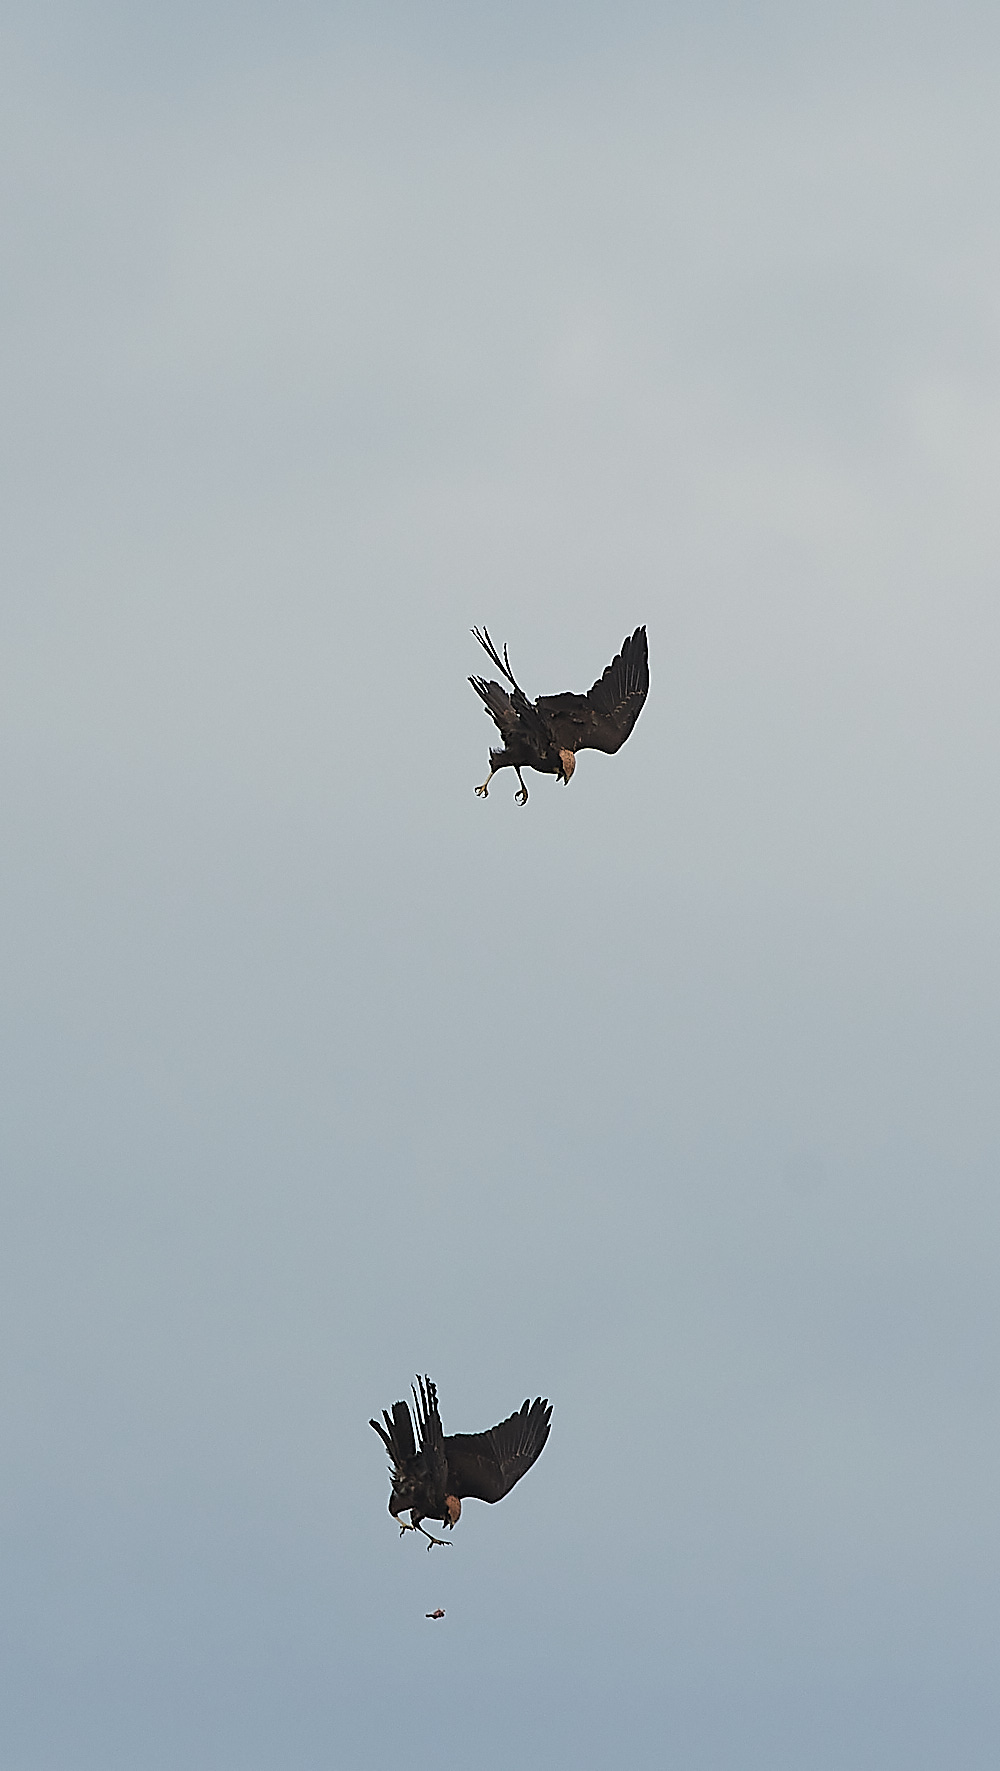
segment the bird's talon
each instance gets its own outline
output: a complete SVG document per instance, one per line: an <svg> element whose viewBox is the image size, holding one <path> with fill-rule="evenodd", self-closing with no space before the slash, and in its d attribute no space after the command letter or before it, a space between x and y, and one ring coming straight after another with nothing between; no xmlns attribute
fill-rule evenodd
<svg viewBox="0 0 1000 1771"><path fill-rule="evenodd" d="M449 1540L439 1539L435 1537L424 1527L421 1522L414 1528L428 1539L428 1551L437 1544L443 1547L451 1547Z"/></svg>

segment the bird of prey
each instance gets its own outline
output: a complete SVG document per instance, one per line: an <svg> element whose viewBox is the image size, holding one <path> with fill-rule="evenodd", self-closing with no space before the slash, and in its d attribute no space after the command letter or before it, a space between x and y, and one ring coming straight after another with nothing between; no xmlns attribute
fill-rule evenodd
<svg viewBox="0 0 1000 1771"><path fill-rule="evenodd" d="M401 1534L415 1529L429 1539L428 1548L448 1542L424 1529L422 1519L430 1518L451 1529L460 1517L462 1498L476 1498L492 1504L504 1497L538 1458L548 1437L552 1408L546 1399L526 1400L521 1409L490 1430L475 1434L443 1435L435 1384L428 1378L418 1377L412 1391L416 1416L416 1435L407 1401L400 1401L383 1414L384 1426L374 1418L369 1423L384 1442L391 1460L390 1513L399 1525ZM409 1524L399 1516L409 1510Z"/></svg>
<svg viewBox="0 0 1000 1771"><path fill-rule="evenodd" d="M511 673L506 644L501 656L485 628L471 631L510 686L509 690L496 681L473 676L469 680L502 735L503 747L490 750L490 774L475 792L485 798L494 773L508 765L514 768L521 786L514 799L523 807L529 795L520 771L526 766L557 777L567 784L574 771L577 751L590 747L613 755L628 739L647 696L649 684L647 640L644 625L624 640L621 650L585 696L570 692L528 700Z"/></svg>
<svg viewBox="0 0 1000 1771"><path fill-rule="evenodd" d="M428 1619L439 1620L446 1615L444 1608L436 1608L433 1612L424 1615Z"/></svg>

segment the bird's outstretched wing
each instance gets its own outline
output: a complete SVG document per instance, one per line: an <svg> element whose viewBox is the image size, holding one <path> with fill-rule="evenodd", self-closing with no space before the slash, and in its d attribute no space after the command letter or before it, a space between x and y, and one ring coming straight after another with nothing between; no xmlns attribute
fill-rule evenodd
<svg viewBox="0 0 1000 1771"><path fill-rule="evenodd" d="M624 642L621 650L585 696L571 693L538 697L535 704L552 731L557 747L578 751L584 748L594 748L613 755L622 746L631 733L647 696L649 684L647 637L645 627L640 625Z"/></svg>
<svg viewBox="0 0 1000 1771"><path fill-rule="evenodd" d="M476 1498L492 1503L504 1497L538 1458L548 1437L552 1409L547 1400L539 1398L532 1403L526 1400L520 1410L492 1429L482 1433L449 1435L443 1441L448 1470L447 1490L459 1498Z"/></svg>

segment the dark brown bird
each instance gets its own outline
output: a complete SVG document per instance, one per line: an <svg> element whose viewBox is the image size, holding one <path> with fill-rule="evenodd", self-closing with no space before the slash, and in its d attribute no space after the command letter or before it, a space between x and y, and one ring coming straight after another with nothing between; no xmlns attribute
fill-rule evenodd
<svg viewBox="0 0 1000 1771"><path fill-rule="evenodd" d="M413 1390L417 1427L416 1437L408 1403L397 1401L391 1412L383 1411L384 1426L373 1418L369 1423L385 1443L391 1460L392 1487L388 1509L403 1532L417 1529L430 1540L428 1546L447 1543L425 1530L421 1522L427 1516L452 1529L460 1516L462 1498L477 1498L492 1504L504 1497L538 1458L548 1437L552 1408L546 1399L526 1400L520 1410L492 1429L476 1434L443 1435L434 1382L418 1376ZM408 1524L399 1517L408 1510L411 1518Z"/></svg>
<svg viewBox="0 0 1000 1771"><path fill-rule="evenodd" d="M490 750L490 774L475 792L485 798L494 773L507 766L514 767L521 787L514 797L522 807L529 796L520 771L525 767L552 774L567 784L574 771L577 751L591 747L611 754L617 752L629 737L647 696L649 684L647 637L644 625L623 641L622 649L585 696L573 693L539 697L532 703L517 684L510 669L506 644L501 656L485 628L471 631L509 684L511 693L496 681L473 676L469 680L503 737L503 748Z"/></svg>
<svg viewBox="0 0 1000 1771"><path fill-rule="evenodd" d="M444 1608L438 1608L424 1616L427 1618L437 1620L443 1618L446 1614Z"/></svg>

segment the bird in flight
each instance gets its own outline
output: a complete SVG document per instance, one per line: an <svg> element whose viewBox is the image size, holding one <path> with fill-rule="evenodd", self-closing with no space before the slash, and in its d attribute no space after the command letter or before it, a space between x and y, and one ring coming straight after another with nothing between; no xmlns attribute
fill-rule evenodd
<svg viewBox="0 0 1000 1771"><path fill-rule="evenodd" d="M443 1618L446 1614L444 1608L438 1608L424 1616L427 1618L437 1620Z"/></svg>
<svg viewBox="0 0 1000 1771"><path fill-rule="evenodd" d="M647 639L644 625L624 640L621 650L585 696L570 692L528 700L511 673L506 644L501 657L486 629L473 628L472 633L510 686L509 690L497 682L472 675L469 680L502 735L503 747L490 750L490 775L475 791L485 799L494 773L507 766L514 768L521 786L514 799L523 807L529 795L520 771L524 766L556 776L567 784L574 771L577 751L590 747L611 754L617 752L629 737L647 696L649 684Z"/></svg>
<svg viewBox="0 0 1000 1771"><path fill-rule="evenodd" d="M448 1542L426 1531L421 1521L428 1517L451 1529L460 1517L462 1499L473 1497L492 1504L504 1497L538 1458L548 1438L552 1408L546 1399L525 1400L522 1408L492 1429L476 1434L443 1435L436 1389L431 1379L418 1377L412 1391L416 1417L416 1434L407 1401L400 1401L383 1414L384 1426L374 1418L369 1423L382 1439L390 1456L391 1491L388 1509L403 1533L414 1529L429 1539L428 1548ZM409 1524L399 1516L409 1510Z"/></svg>

